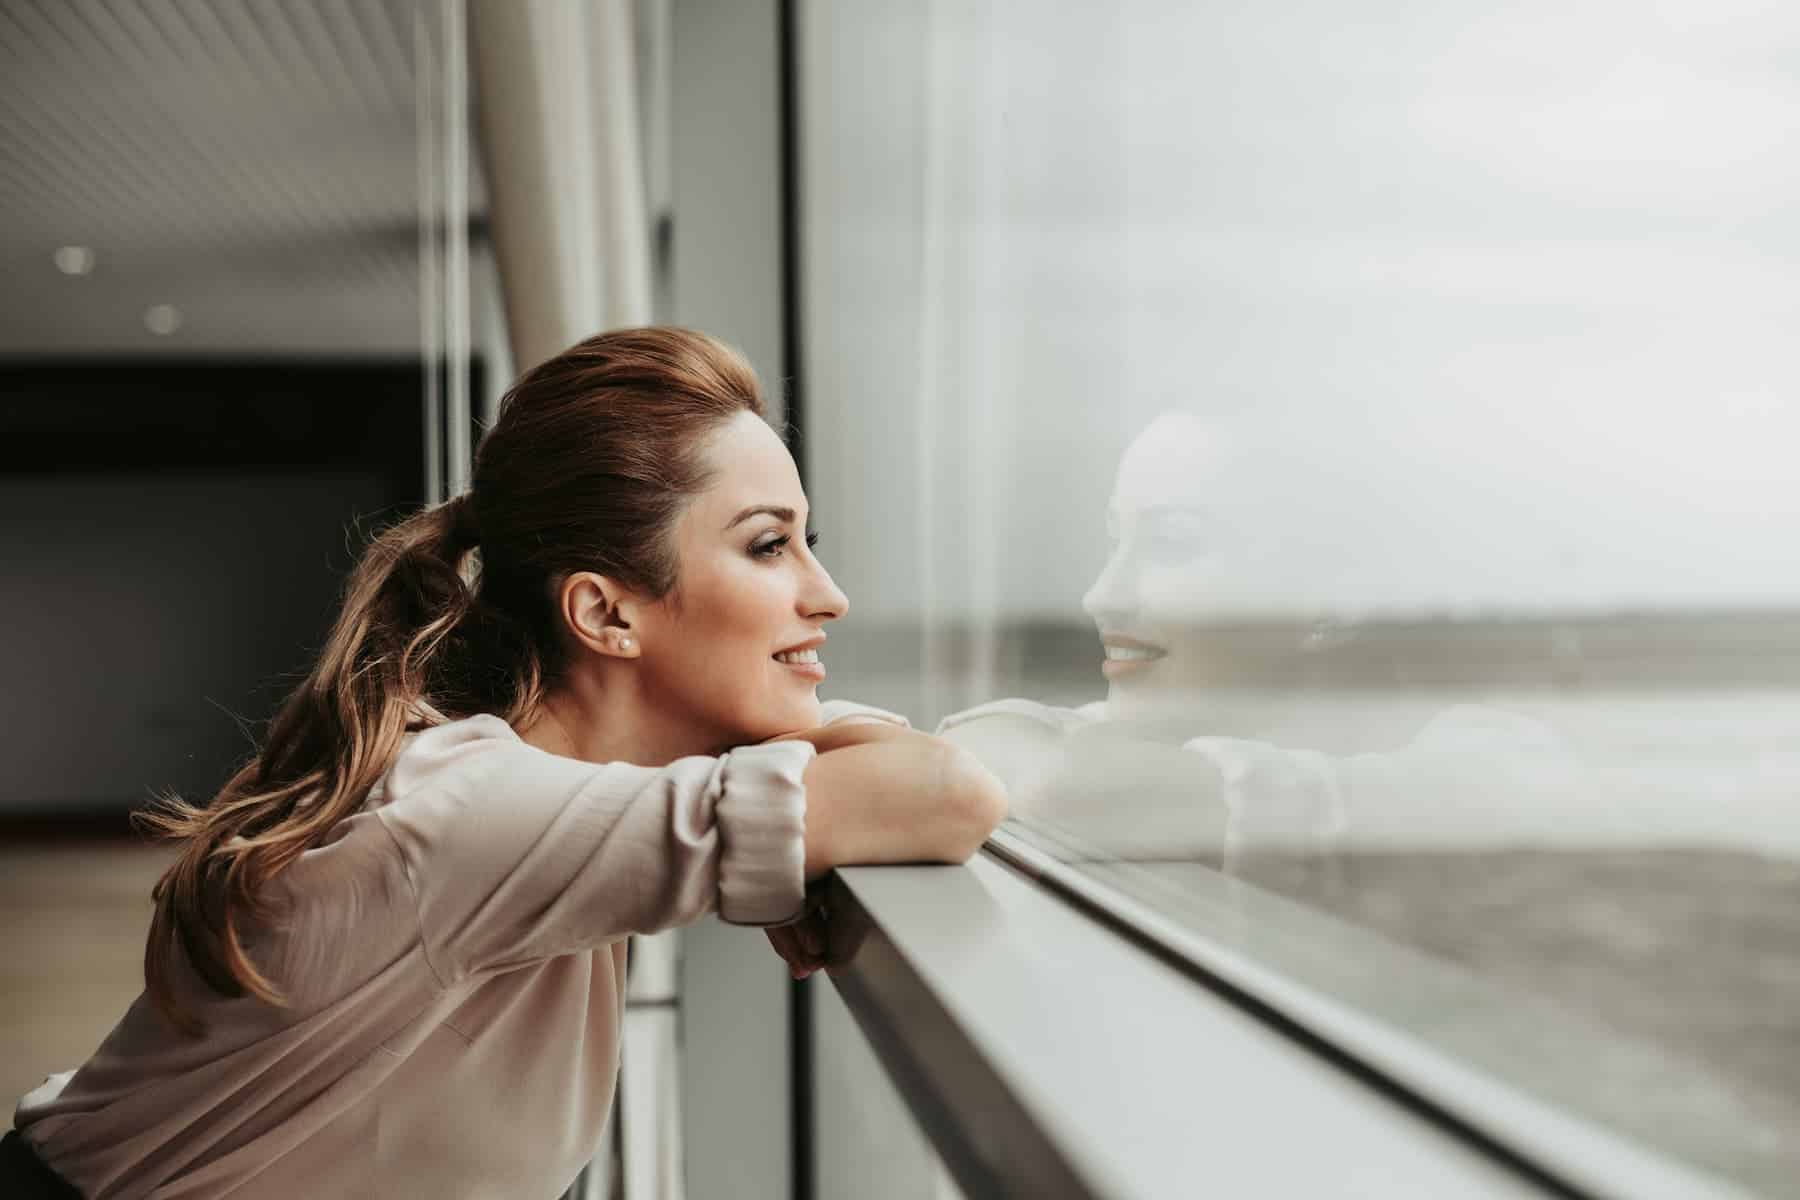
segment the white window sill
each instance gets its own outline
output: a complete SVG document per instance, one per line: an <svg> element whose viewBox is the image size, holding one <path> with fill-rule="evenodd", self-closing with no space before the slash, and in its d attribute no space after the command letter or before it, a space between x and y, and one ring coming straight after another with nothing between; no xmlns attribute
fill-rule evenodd
<svg viewBox="0 0 1800 1200"><path fill-rule="evenodd" d="M1379 1195L1383 1196L1728 1195L1734 1192L1645 1156L1608 1157L1618 1146L1598 1145L1572 1169L1559 1144L1540 1156L1531 1143L1467 1120L1466 1105L1441 1105L1370 1063L1361 1045L1336 1045L1310 1020L1298 1023L1283 997L1246 999L1244 980L1218 976L1210 987L1190 955L1125 937L993 856L992 848L964 867L863 867L838 871L829 902L869 927L852 961L832 973L835 985L924 1130L968 1196Z"/></svg>

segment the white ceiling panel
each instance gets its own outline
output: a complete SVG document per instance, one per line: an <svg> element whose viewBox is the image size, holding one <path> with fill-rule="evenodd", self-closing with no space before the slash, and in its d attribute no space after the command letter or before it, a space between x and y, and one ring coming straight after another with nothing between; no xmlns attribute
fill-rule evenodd
<svg viewBox="0 0 1800 1200"><path fill-rule="evenodd" d="M363 356L417 353L419 341L418 173L414 19L440 20L435 0L0 0L0 354L150 353ZM96 267L86 276L63 275L52 256L64 244L92 247ZM160 303L180 310L180 327L168 337L149 333L143 314ZM478 181L471 181L471 210L484 208Z"/></svg>

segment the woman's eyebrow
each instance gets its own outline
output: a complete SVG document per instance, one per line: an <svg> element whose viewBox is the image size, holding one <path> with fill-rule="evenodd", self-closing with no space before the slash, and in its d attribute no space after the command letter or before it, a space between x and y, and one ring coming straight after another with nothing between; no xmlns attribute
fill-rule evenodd
<svg viewBox="0 0 1800 1200"><path fill-rule="evenodd" d="M796 516L795 510L788 507L772 505L755 505L747 508L740 512L724 529L728 530L756 515L766 513L788 523L794 523Z"/></svg>

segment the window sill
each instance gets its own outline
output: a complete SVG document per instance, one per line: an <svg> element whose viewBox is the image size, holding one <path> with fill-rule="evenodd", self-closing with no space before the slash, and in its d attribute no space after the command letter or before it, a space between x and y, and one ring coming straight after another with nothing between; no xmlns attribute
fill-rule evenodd
<svg viewBox="0 0 1800 1200"><path fill-rule="evenodd" d="M1179 966L1101 924L994 856L991 849L964 867L863 867L838 871L829 902L869 930L854 958L831 975L836 987L940 1155L968 1196L1151 1196L1196 1194L1346 1194L1494 1196L1576 1194L1553 1176L1488 1145L1368 1072L1359 1072Z"/></svg>

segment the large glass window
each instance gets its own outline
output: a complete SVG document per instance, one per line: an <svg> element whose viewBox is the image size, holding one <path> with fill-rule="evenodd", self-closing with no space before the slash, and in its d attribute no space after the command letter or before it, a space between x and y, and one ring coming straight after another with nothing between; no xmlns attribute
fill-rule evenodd
<svg viewBox="0 0 1800 1200"><path fill-rule="evenodd" d="M1291 935L1238 948L1574 1114L1751 1186L1779 1187L1800 1165L1800 717L1800 386L1800 218L1791 131L1800 117L1800 16L1749 2L1328 4L888 5L859 1L807 6L803 42L807 460L824 557L853 600L829 667L837 693L894 705L980 751L1010 782L1014 831L1178 921L1223 937L1249 904Z"/></svg>

